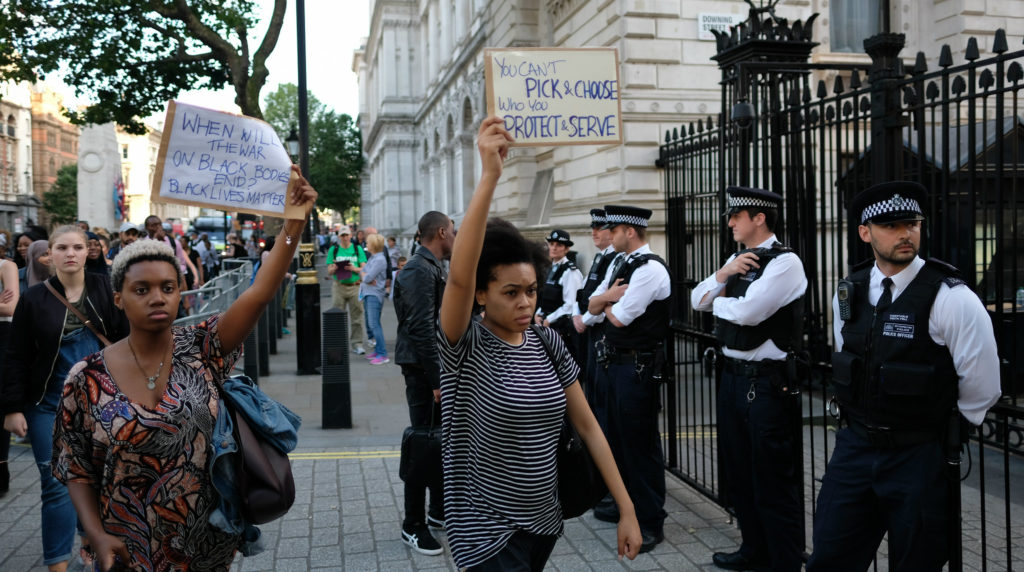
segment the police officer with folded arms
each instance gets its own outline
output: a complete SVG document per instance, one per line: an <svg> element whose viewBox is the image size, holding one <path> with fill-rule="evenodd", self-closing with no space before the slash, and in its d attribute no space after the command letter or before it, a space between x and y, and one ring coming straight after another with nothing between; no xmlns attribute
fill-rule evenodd
<svg viewBox="0 0 1024 572"><path fill-rule="evenodd" d="M832 358L834 401L842 422L818 497L809 572L867 571L884 534L889 533L889 563L895 570L940 571L949 556L949 502L950 487L959 487L958 475L946 475L947 457L952 449L953 467L958 459L960 418L977 427L1000 395L999 364L991 320L979 297L964 283L955 267L934 259L922 260L918 255L927 196L926 188L914 182L894 181L873 186L854 197L848 212L861 240L871 246L873 258L853 268L851 275L841 282L833 299L835 351Z"/></svg>
<svg viewBox="0 0 1024 572"><path fill-rule="evenodd" d="M713 553L713 564L728 571L768 568L780 572L800 570L804 545L803 522L800 496L802 457L796 434L799 415L799 382L790 367L802 345L803 296L808 284L801 261L792 250L780 244L773 232L783 200L779 194L761 189L735 186L726 188L728 225L735 241L747 247L729 258L724 265L694 288L690 302L696 311L712 311L716 319L715 334L725 361L717 402L718 427L726 493L732 500L743 541L738 551Z"/></svg>
<svg viewBox="0 0 1024 572"><path fill-rule="evenodd" d="M634 504L642 535L641 553L651 550L664 539L665 467L658 426L661 385L665 356L664 344L669 332L671 281L665 261L653 253L647 243L646 233L651 211L640 207L608 205L604 208L614 248L621 255L613 261L608 282L601 284L589 299L588 312L592 321L605 321L603 337L596 344L597 373L595 379L596 390L604 404L606 436ZM618 514L600 516L595 508L595 516L603 520L618 520Z"/></svg>

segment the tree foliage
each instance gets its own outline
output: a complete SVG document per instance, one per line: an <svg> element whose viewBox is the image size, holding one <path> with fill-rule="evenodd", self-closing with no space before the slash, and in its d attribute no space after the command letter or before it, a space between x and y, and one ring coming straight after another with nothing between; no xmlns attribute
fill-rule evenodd
<svg viewBox="0 0 1024 572"><path fill-rule="evenodd" d="M75 222L78 217L77 192L77 163L62 166L57 172L56 180L52 187L42 195L42 208L48 214L50 223L54 225L70 224Z"/></svg>
<svg viewBox="0 0 1024 572"><path fill-rule="evenodd" d="M329 109L312 94L307 92L309 116L309 181L319 193L318 205L341 212L359 204L361 179L364 164L360 131L352 118L346 114L339 114ZM286 140L292 129L298 129L298 89L295 84L282 84L266 97L264 119L273 126L282 141Z"/></svg>
<svg viewBox="0 0 1024 572"><path fill-rule="evenodd" d="M256 26L256 0L12 0L0 3L0 80L34 80L61 68L66 74L65 81L95 103L82 112L68 111L69 119L78 124L115 122L132 134L146 133L141 119L164 110L166 102L186 90L209 88L215 90L231 85L235 92L235 102L246 116L262 117L259 97L268 75L266 60L277 44L288 0L276 0L267 30L255 51L251 51L248 31Z"/></svg>

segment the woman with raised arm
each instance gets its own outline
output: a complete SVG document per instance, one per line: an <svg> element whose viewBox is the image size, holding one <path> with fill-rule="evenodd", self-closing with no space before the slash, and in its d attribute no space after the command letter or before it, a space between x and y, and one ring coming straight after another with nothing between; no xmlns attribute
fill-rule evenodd
<svg viewBox="0 0 1024 572"><path fill-rule="evenodd" d="M542 570L563 528L557 492L556 448L565 411L586 444L621 512L618 528L618 554L635 558L641 545L641 535L633 507L607 443L576 380L580 371L557 334L541 329L556 358L553 363L535 332L529 328L537 301L538 282L547 258L543 248L524 239L513 226L500 220L487 224L487 214L511 139L500 118L490 117L481 123L477 141L484 170L457 235L440 312L439 346L443 371L441 384L446 530L456 566L475 571L508 570ZM474 307L485 310L481 320L473 319Z"/></svg>
<svg viewBox="0 0 1024 572"><path fill-rule="evenodd" d="M172 326L180 298L180 268L173 252L163 241L136 241L117 255L111 270L114 302L123 309L131 326L130 336L77 364L66 382L55 431L53 467L55 475L66 484L102 571L116 564L140 570L228 570L242 539L213 526L208 519L219 503L210 474L211 446L218 410L218 381L230 375L242 343L277 290L294 255L306 219L287 219L270 255L264 261L253 282L227 310L196 326ZM302 177L287 199L309 213L318 195Z"/></svg>
<svg viewBox="0 0 1024 572"><path fill-rule="evenodd" d="M109 280L105 275L86 272L87 236L79 227L69 225L57 229L50 235L48 252L40 240L29 247L29 288L22 294L14 313L11 329L15 334L10 337L3 365L3 384L0 390L0 410L4 415L4 429L23 437L27 434L40 475L41 513L41 535L43 547L43 563L53 572L67 569L74 543L76 514L66 487L52 476L51 467L55 419L65 380L73 365L102 347L104 340L116 341L128 334L128 326L114 302ZM46 252L56 274L50 278L48 264L37 264Z"/></svg>

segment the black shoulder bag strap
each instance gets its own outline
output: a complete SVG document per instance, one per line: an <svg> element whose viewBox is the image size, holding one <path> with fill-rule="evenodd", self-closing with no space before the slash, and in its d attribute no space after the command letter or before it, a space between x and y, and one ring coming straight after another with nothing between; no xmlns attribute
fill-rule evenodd
<svg viewBox="0 0 1024 572"><path fill-rule="evenodd" d="M84 315L76 308L62 295L53 287L49 280L44 280L43 282L48 290L60 301L94 334L95 334L104 347L111 345L111 343L96 327L88 317Z"/></svg>

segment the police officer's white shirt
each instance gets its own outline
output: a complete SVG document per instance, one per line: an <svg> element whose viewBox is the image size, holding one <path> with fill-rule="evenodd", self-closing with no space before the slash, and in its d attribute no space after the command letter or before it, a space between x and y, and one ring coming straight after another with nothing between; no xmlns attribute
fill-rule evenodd
<svg viewBox="0 0 1024 572"><path fill-rule="evenodd" d="M999 361L991 319L978 296L964 284L953 287L941 284L929 315L929 334L935 343L949 348L959 379L958 409L973 425L980 425L987 411L1001 395ZM914 279L926 262L916 256L909 266L893 276L892 297L894 302ZM882 294L882 281L885 277L876 263L870 271L868 300L873 307ZM834 294L832 302L834 318L834 335L836 351L841 351L844 341L841 332L844 322L839 316L838 298Z"/></svg>
<svg viewBox="0 0 1024 572"><path fill-rule="evenodd" d="M573 304L573 316L581 315L584 324L589 326L587 316L590 316L589 312L581 312L578 304ZM609 245L601 252L602 260L610 256L612 257L612 263L617 254L612 245ZM607 282L612 265L611 261L606 268L602 282ZM593 272L593 267L588 271ZM603 313L599 315L603 319ZM599 322L591 322L595 324Z"/></svg>
<svg viewBox="0 0 1024 572"><path fill-rule="evenodd" d="M786 253L779 256L763 267L763 274L749 285L744 296L734 298L719 296L727 284L719 282L714 272L694 288L691 295L692 308L699 311L712 311L715 316L741 326L756 326L769 318L780 309L803 295L808 284L800 259L795 253ZM732 358L752 361L771 360L785 360L787 354L770 339L751 350L738 350L726 347L722 347L723 354ZM756 248L769 248L778 240L773 233L767 240L759 244ZM737 255L733 254L726 263L731 262Z"/></svg>
<svg viewBox="0 0 1024 572"><path fill-rule="evenodd" d="M637 268L630 278L629 284L620 300L611 306L611 312L623 326L627 326L644 313L652 302L668 298L671 293L671 280L667 270L662 264L652 261ZM648 244L644 244L631 253L624 255L623 265L638 257L652 252ZM602 295L608 288L608 284L614 264L614 260L610 265L604 281L598 287L592 296ZM588 312L583 321L588 325L602 322L605 317L603 312L596 317ZM593 321L588 324L587 319L591 316Z"/></svg>
<svg viewBox="0 0 1024 572"><path fill-rule="evenodd" d="M554 311L544 317L551 323L553 323L562 316L572 316L572 310L576 305L576 295L583 283L583 277L581 272L577 269L566 269L559 281L562 287L562 296L563 304ZM560 265L569 263L568 257L563 257L560 261L552 263L552 272ZM539 307L536 312L537 315L541 315L541 311Z"/></svg>

